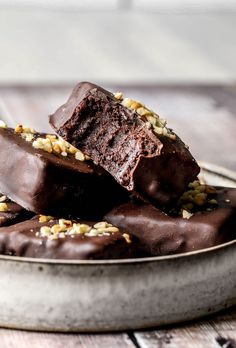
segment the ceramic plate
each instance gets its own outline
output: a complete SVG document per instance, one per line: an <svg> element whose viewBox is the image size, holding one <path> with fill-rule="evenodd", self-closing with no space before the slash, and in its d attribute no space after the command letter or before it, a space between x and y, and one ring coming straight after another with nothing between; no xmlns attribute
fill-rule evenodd
<svg viewBox="0 0 236 348"><path fill-rule="evenodd" d="M0 326L33 330L79 332L92 332L137 329L151 327L194 319L236 304L236 240L219 246L199 251L163 257L158 257L126 260L98 261L77 261L47 260L0 256ZM236 187L236 174L225 169L206 163L201 163L202 168L201 179L210 184Z"/></svg>

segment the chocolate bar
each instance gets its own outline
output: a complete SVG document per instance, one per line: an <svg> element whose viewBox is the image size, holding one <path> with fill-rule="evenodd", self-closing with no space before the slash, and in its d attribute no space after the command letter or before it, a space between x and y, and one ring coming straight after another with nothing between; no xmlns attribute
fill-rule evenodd
<svg viewBox="0 0 236 348"><path fill-rule="evenodd" d="M99 218L113 206L127 198L127 194L125 190L117 184L113 178L101 168L95 165L80 151L56 136L48 134L39 134L30 128L22 126L17 126L15 130L10 128L0 128L0 161L3 165L0 166L0 191L6 195L11 199L26 209L38 213L56 216L70 216L92 219Z"/></svg>
<svg viewBox="0 0 236 348"><path fill-rule="evenodd" d="M191 192L184 195L181 201L182 206L181 215L168 215L148 204L133 202L126 203L115 208L105 216L105 219L115 225L128 231L139 239L142 250L149 256L158 256L188 252L194 251L211 247L232 240L236 238L236 189L230 188L215 188L214 198L207 199L208 195L205 190L213 192L212 188L206 186L204 191L192 189ZM195 196L191 193L196 192Z"/></svg>
<svg viewBox="0 0 236 348"><path fill-rule="evenodd" d="M115 259L135 257L136 253L135 238L133 238L127 233L123 229L119 229L112 225L104 221L96 223L79 220L79 222L62 219L57 220L49 216L40 215L26 221L7 227L0 228L0 253L5 255L31 257L35 258L84 260L95 259Z"/></svg>
<svg viewBox="0 0 236 348"><path fill-rule="evenodd" d="M194 180L199 172L199 167L186 146L172 130L166 127L166 122L151 110L147 108L142 104L129 98L124 98L121 93L113 94L96 85L86 82L82 82L75 87L67 102L58 109L54 114L49 117L50 123L58 134L73 145L81 149L86 155L90 156L95 163L100 165L114 177L120 185L145 201L161 207L166 206L177 200L187 187L188 183Z"/></svg>
<svg viewBox="0 0 236 348"><path fill-rule="evenodd" d="M7 226L14 224L18 222L26 220L33 216L34 214L28 211L16 203L11 201L8 197L0 193L0 227Z"/></svg>

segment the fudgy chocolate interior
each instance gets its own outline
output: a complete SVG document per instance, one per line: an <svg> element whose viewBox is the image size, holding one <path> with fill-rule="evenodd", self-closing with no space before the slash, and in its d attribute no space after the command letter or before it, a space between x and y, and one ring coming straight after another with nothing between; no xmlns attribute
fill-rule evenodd
<svg viewBox="0 0 236 348"><path fill-rule="evenodd" d="M174 140L161 135L157 137L147 126L146 121L135 112L121 105L112 94L99 87L89 83L81 83L75 87L67 103L60 107L50 118L50 122L58 134L91 157L94 162L100 165L114 177L125 188L145 200L155 205L164 206L177 199L187 186L189 182L195 179L199 171L199 167L185 145L178 137ZM172 176L175 170L175 177Z"/></svg>
<svg viewBox="0 0 236 348"><path fill-rule="evenodd" d="M127 109L124 116L126 122L122 122L120 115L124 114L124 108L114 99L109 96L97 92L97 94L92 94L87 97L80 106L79 110L75 109L73 119L68 121L64 129L59 131L60 135L65 136L70 139L74 145L76 144L88 149L95 163L99 163L103 166L106 165L107 171L116 176L117 180L128 189L133 189L132 177L131 173L135 167L139 156L151 157L160 155L162 144L145 126L144 122L138 118L134 118L134 112ZM74 124L80 124L76 130Z"/></svg>

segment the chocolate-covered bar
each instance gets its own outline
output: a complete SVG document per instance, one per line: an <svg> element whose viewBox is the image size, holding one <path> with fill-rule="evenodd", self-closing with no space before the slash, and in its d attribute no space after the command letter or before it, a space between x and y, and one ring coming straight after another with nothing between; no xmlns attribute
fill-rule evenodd
<svg viewBox="0 0 236 348"><path fill-rule="evenodd" d="M0 228L0 253L5 255L31 257L36 258L63 259L86 259L115 259L135 257L137 248L135 246L135 242L132 237L122 229L119 229L103 221L98 223L92 222L85 222L81 220L76 222L69 220L62 219L56 220L48 216L35 216L30 220L19 223L12 226Z"/></svg>
<svg viewBox="0 0 236 348"><path fill-rule="evenodd" d="M37 213L58 216L70 216L81 217L91 219L99 218L115 204L124 200L127 194L125 190L117 184L113 178L101 168L95 165L80 151L54 135L38 134L28 127L18 126L14 129L6 128L0 128L0 163L5 165L0 165L0 191L26 209Z"/></svg>
<svg viewBox="0 0 236 348"><path fill-rule="evenodd" d="M155 205L165 206L179 197L186 188L189 182L193 181L199 173L199 167L186 146L172 130L166 127L166 122L153 112L140 103L125 97L120 93L113 94L96 85L86 82L82 82L75 87L67 102L58 109L50 118L50 123L59 135L91 157L95 164L99 164L113 176L122 186L142 199Z"/></svg>
<svg viewBox="0 0 236 348"><path fill-rule="evenodd" d="M198 208L191 203L193 209L192 213L182 208L182 216L171 216L164 213L151 205L133 202L127 203L115 208L105 216L105 219L115 225L125 229L138 238L143 252L150 256L159 256L193 251L210 247L232 240L236 238L236 189L230 188L217 188L215 198L209 199L204 205L204 197L202 194L197 200L199 204ZM195 199L193 196L192 203ZM185 202L186 205L191 204Z"/></svg>
<svg viewBox="0 0 236 348"><path fill-rule="evenodd" d="M16 203L11 201L8 197L0 193L0 227L7 226L14 224L18 222L26 220L33 216L34 214L28 211Z"/></svg>

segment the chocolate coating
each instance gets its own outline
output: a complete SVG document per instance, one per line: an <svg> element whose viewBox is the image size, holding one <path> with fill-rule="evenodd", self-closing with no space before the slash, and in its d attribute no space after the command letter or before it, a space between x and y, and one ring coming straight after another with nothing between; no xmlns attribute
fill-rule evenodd
<svg viewBox="0 0 236 348"><path fill-rule="evenodd" d="M6 212L0 211L0 227L12 225L18 222L20 222L28 219L34 215L34 214L28 211L16 203L11 201L8 199L4 202L6 202L8 209ZM0 193L0 197L2 196Z"/></svg>
<svg viewBox="0 0 236 348"><path fill-rule="evenodd" d="M115 208L105 216L105 219L116 226L126 229L130 234L136 236L139 240L143 251L150 256L157 256L187 252L208 248L228 241L236 238L236 189L230 188L217 188L217 196L218 206L215 210L195 212L193 216L189 219L178 217L169 216L152 206L147 204L140 204L133 202L127 203Z"/></svg>
<svg viewBox="0 0 236 348"><path fill-rule="evenodd" d="M81 162L75 159L73 155L69 155L65 157L33 148L32 143L25 140L11 129L6 129L0 128L0 163L4 163L0 168L0 190L14 201L28 210L42 214L57 216L65 216L69 215L91 219L99 218L107 211L116 204L123 201L127 198L127 193L115 181L110 175L90 161Z"/></svg>
<svg viewBox="0 0 236 348"><path fill-rule="evenodd" d="M123 230L109 235L88 237L83 235L68 236L54 240L51 240L46 237L35 236L42 226L51 226L59 222L57 220L53 220L49 222L40 223L37 215L33 219L16 224L12 226L0 228L0 253L5 255L20 256L38 258L61 259L69 259L74 260L79 259L83 260L96 259L115 259L135 257L137 248L135 246L135 242L127 243L126 239L121 235L125 232ZM86 222L86 224L92 225L94 222Z"/></svg>
<svg viewBox="0 0 236 348"><path fill-rule="evenodd" d="M93 84L86 82L82 82L75 87L67 102L58 109L50 118L50 123L59 135L75 146L79 148L92 158L95 163L100 165L106 170L126 189L142 199L155 205L167 206L178 198L186 188L189 182L193 181L199 172L199 167L185 145L177 136L175 141L162 135L158 136L147 126L146 121L133 110L128 109L119 103L111 93Z"/></svg>

